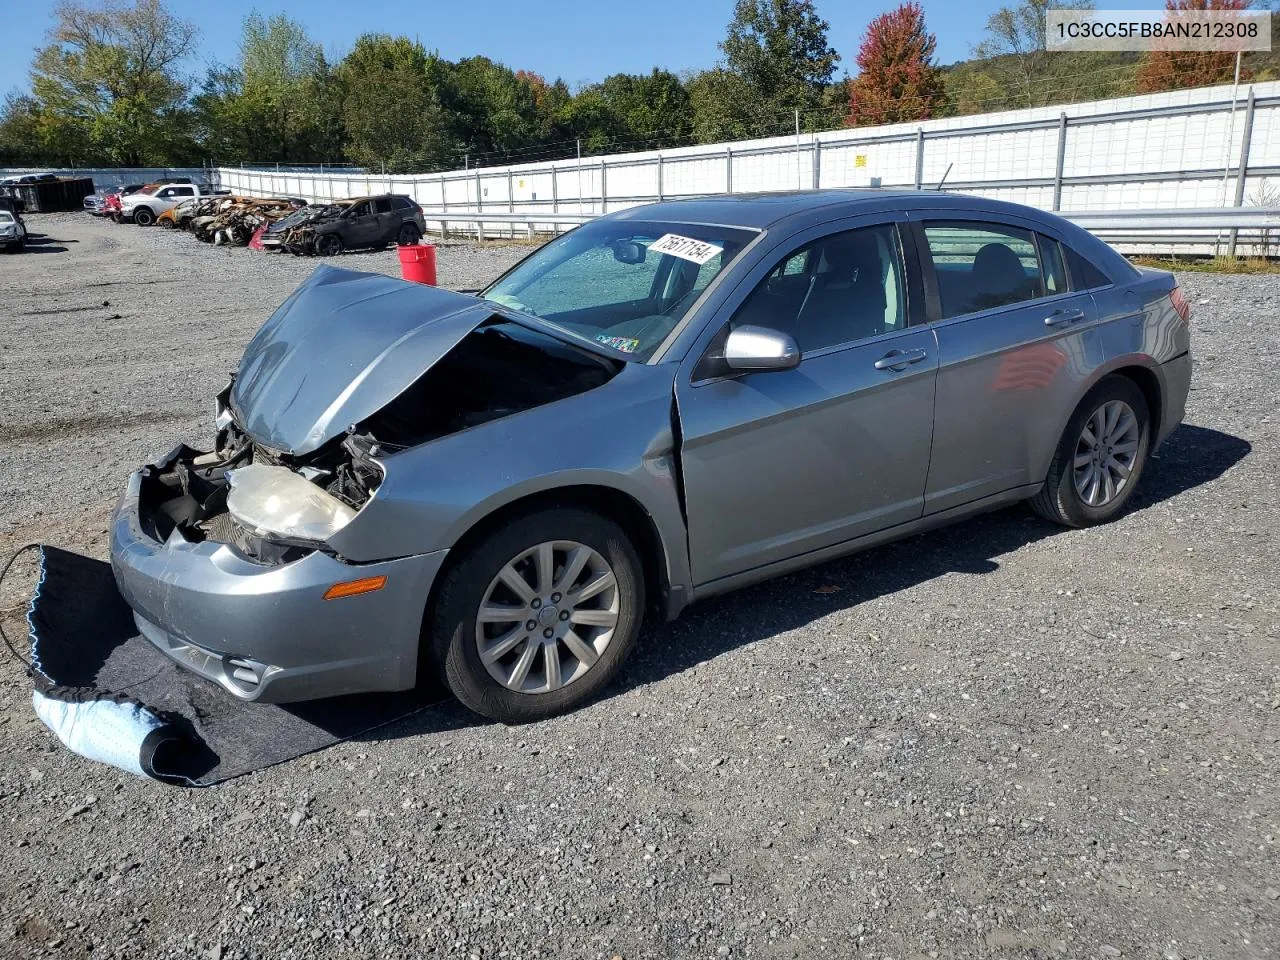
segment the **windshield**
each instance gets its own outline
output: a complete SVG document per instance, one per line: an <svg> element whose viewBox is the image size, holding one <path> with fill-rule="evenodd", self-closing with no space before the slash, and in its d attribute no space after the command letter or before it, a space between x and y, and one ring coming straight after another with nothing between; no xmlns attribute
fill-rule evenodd
<svg viewBox="0 0 1280 960"><path fill-rule="evenodd" d="M7 223L15 223L13 216L9 213L5 211L0 211L0 224Z"/></svg>
<svg viewBox="0 0 1280 960"><path fill-rule="evenodd" d="M685 315L703 291L755 236L754 231L738 228L679 223L606 220L589 223L546 244L480 294L484 298L541 319L553 325L631 355L636 360L646 360Z"/></svg>

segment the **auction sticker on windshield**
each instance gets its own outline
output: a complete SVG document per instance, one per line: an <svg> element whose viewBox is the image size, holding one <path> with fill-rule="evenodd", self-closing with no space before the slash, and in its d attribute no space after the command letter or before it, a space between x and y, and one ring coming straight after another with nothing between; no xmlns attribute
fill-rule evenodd
<svg viewBox="0 0 1280 960"><path fill-rule="evenodd" d="M649 246L648 251L667 254L701 265L709 261L722 252L723 248L707 242L675 234L667 233Z"/></svg>

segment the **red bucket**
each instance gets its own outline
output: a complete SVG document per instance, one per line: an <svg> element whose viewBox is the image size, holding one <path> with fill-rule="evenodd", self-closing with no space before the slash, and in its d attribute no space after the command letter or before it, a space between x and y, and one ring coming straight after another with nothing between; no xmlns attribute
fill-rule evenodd
<svg viewBox="0 0 1280 960"><path fill-rule="evenodd" d="M431 244L398 245L398 253L402 270L402 275L405 280L430 285L436 285L436 247Z"/></svg>

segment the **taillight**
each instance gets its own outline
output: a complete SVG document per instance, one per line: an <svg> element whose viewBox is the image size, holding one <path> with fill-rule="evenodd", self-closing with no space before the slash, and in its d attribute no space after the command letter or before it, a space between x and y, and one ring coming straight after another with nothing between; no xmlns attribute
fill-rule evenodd
<svg viewBox="0 0 1280 960"><path fill-rule="evenodd" d="M1185 323L1189 323L1190 319L1190 308L1188 303L1179 286L1175 284L1170 296L1171 303L1175 310Z"/></svg>

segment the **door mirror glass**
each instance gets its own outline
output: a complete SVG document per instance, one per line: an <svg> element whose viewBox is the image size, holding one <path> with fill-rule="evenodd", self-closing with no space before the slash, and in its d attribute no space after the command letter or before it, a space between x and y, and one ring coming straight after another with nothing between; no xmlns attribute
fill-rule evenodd
<svg viewBox="0 0 1280 960"><path fill-rule="evenodd" d="M790 335L770 328L747 325L731 329L725 342L724 361L731 370L743 372L748 371L767 371L792 369L799 365L801 355L797 343Z"/></svg>

